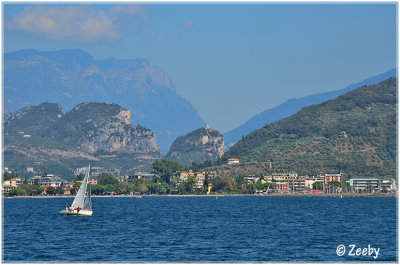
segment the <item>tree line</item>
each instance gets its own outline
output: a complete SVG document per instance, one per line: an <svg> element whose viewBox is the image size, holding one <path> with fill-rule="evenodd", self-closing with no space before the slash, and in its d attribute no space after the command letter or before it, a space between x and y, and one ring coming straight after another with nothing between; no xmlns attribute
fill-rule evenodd
<svg viewBox="0 0 400 265"><path fill-rule="evenodd" d="M194 176L189 176L184 180L180 180L178 176L184 169L189 170L177 162L165 159L154 161L152 166L155 177L148 179L143 178L139 179L134 179L131 183L121 182L111 173L104 173L98 176L97 184L91 185L91 193L94 195L108 195L112 193L116 195L133 194L143 194L147 193L154 194L207 194L210 186L210 192L214 194L228 193L235 194L253 194L258 191L274 190L274 183L264 181L260 183L263 178L262 176L259 183L249 184L245 183L242 175L237 175L233 178L225 174L212 177L206 172L202 185L198 186L199 184L197 180ZM27 179L25 179L24 184L17 189L12 190L6 195L10 196L39 195L43 193L44 189L36 183L32 185L27 185ZM79 188L84 177L81 173L74 178L72 189L70 189L71 195L75 195ZM64 189L60 187L48 187L46 190L46 195L60 195L64 194ZM315 182L313 186L314 190L323 190L323 182ZM331 182L331 186L340 187L340 182ZM194 164L188 169L198 169L198 165ZM5 179L11 179L8 175Z"/></svg>

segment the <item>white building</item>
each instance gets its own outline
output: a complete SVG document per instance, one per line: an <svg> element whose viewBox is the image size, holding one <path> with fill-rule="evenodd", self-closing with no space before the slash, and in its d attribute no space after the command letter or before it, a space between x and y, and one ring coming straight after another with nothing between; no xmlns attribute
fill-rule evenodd
<svg viewBox="0 0 400 265"><path fill-rule="evenodd" d="M359 191L366 190L370 188L374 191L382 191L384 190L391 191L395 190L395 183L394 179L383 179L369 178L371 179L365 178L367 179L350 179L350 187L354 188L354 190Z"/></svg>
<svg viewBox="0 0 400 265"><path fill-rule="evenodd" d="M228 165L237 164L239 164L240 160L235 158L229 158L228 161Z"/></svg>
<svg viewBox="0 0 400 265"><path fill-rule="evenodd" d="M30 182L34 184L35 183L36 183L41 186L45 185L49 185L55 187L57 187L62 186L63 182L61 178L52 174L49 174L45 176L34 176L31 180Z"/></svg>
<svg viewBox="0 0 400 265"><path fill-rule="evenodd" d="M321 182L322 186L323 184L325 179L324 176L306 176L305 179L305 188L309 190L313 190L313 186L315 182Z"/></svg>
<svg viewBox="0 0 400 265"><path fill-rule="evenodd" d="M91 167L90 173L91 177L96 177L106 172L104 168L100 167ZM87 173L88 167L83 167L75 169L74 174L77 175L81 174L84 175Z"/></svg>
<svg viewBox="0 0 400 265"><path fill-rule="evenodd" d="M255 176L245 176L244 178L244 182L247 184L254 184L259 182L260 178L261 177Z"/></svg>

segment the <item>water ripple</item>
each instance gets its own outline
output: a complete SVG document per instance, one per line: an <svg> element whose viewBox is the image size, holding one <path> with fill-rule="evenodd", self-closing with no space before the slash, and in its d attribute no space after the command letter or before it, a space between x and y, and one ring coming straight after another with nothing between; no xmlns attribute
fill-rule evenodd
<svg viewBox="0 0 400 265"><path fill-rule="evenodd" d="M5 199L3 206L3 262L197 262L248 262L291 261L318 262L329 261L339 262L376 261L369 257L336 256L336 247L340 244L355 244L361 247L372 246L382 248L377 261L396 261L397 254L396 229L396 198L371 198L279 197L220 197L218 201L213 197L145 197L141 199L121 198L93 198L94 216L61 216L57 213L72 199Z"/></svg>

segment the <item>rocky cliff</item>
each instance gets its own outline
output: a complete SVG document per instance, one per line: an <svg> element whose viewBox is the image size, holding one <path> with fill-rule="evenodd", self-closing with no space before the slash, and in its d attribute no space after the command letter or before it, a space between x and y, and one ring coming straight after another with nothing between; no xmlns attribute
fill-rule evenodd
<svg viewBox="0 0 400 265"><path fill-rule="evenodd" d="M117 104L105 103L81 103L76 106L62 118L60 119L61 127L57 123L52 127L58 129L52 130L51 137L66 142L75 143L79 145L81 149L89 153L94 153L98 151L117 152L141 152L145 153L154 152L159 152L159 148L156 142L156 138L155 133L148 129L141 126L134 126L130 125L130 111L121 107ZM72 129L73 133L65 134L64 132Z"/></svg>
<svg viewBox="0 0 400 265"><path fill-rule="evenodd" d="M178 137L173 143L166 157L171 160L176 161L184 165L191 165L192 162L199 163L209 160L214 161L221 157L224 153L224 138L222 134L216 130L209 128L207 124L205 127L196 130L189 133L184 136Z"/></svg>
<svg viewBox="0 0 400 265"><path fill-rule="evenodd" d="M70 111L65 114L59 104L49 103L43 103L38 106L27 107L4 116L4 162L8 167L19 170L23 173L26 167L33 166L43 171L61 174L71 174L75 168L89 163L93 165L114 169L118 172L134 173L136 171L150 171L151 163L160 158L160 150L156 142L155 132L141 126L134 126L130 124L131 115L130 111L116 104L106 103L82 103L77 105Z"/></svg>

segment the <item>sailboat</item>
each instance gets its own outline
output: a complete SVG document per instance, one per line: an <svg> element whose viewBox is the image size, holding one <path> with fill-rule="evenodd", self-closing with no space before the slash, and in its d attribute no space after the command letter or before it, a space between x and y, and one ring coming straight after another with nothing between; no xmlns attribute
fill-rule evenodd
<svg viewBox="0 0 400 265"><path fill-rule="evenodd" d="M90 168L90 164L80 187L70 208L67 207L65 210L60 211L61 216L62 215L85 215L89 216L92 215L91 193L90 182L89 184Z"/></svg>

